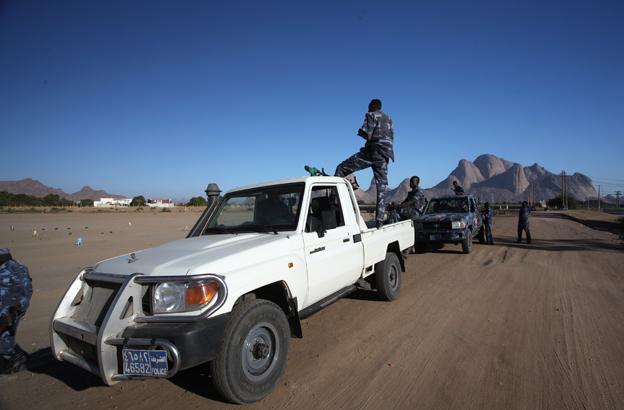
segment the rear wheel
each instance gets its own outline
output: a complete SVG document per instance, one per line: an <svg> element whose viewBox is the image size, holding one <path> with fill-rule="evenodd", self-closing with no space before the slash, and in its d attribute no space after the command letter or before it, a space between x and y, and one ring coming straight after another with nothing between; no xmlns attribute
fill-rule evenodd
<svg viewBox="0 0 624 410"><path fill-rule="evenodd" d="M286 363L290 333L288 322L282 310L275 303L265 300L246 299L235 308L225 333L220 352L215 360L210 363L215 387L224 398L234 403L250 403L258 401L270 393L275 387L285 367Z"/></svg>
<svg viewBox="0 0 624 410"><path fill-rule="evenodd" d="M387 301L395 300L400 296L401 276L401 267L399 259L395 253L389 252L386 256L385 260L375 265L375 281L378 295L382 300Z"/></svg>
<svg viewBox="0 0 624 410"><path fill-rule="evenodd" d="M472 232L468 229L465 234L465 238L462 242L462 249L463 253L468 254L471 252L472 248Z"/></svg>

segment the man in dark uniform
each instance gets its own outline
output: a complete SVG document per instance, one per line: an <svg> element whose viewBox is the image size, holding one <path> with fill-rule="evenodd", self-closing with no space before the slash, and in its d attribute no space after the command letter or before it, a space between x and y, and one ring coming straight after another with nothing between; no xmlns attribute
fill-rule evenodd
<svg viewBox="0 0 624 410"><path fill-rule="evenodd" d="M27 354L15 342L15 336L18 324L28 308L32 292L32 285L28 270L25 266L13 260L8 249L0 247L0 374L5 374L17 371L24 365L27 359Z"/></svg>
<svg viewBox="0 0 624 410"><path fill-rule="evenodd" d="M457 180L455 180L452 182L452 186L453 185L451 189L454 191L455 195L460 196L465 194L463 188L458 184Z"/></svg>
<svg viewBox="0 0 624 410"><path fill-rule="evenodd" d="M400 204L391 203L388 207L397 212L399 216L396 220L401 220L414 219L422 214L426 205L427 201L422 190L419 187L419 182L420 180L418 176L412 176L410 179L410 184L411 190L407 195L406 199Z"/></svg>
<svg viewBox="0 0 624 410"><path fill-rule="evenodd" d="M388 161L394 160L393 145L393 130L392 119L388 115L381 111L382 105L380 99L373 99L370 103L362 126L356 134L366 140L364 147L359 151L338 165L335 172L335 176L344 177L356 171L371 167L374 175L377 194L376 225L379 229L383 224L385 207L385 198L388 182Z"/></svg>
<svg viewBox="0 0 624 410"><path fill-rule="evenodd" d="M493 213L491 208L489 202L485 202L484 206L483 217L484 230L485 236L485 240L487 244L493 244L492 228L493 218Z"/></svg>
<svg viewBox="0 0 624 410"><path fill-rule="evenodd" d="M526 234L526 240L529 245L531 242L531 236L529 226L529 221L530 209L527 202L523 201L519 212L518 227L517 231L518 235L517 243L521 243L522 235L523 230Z"/></svg>

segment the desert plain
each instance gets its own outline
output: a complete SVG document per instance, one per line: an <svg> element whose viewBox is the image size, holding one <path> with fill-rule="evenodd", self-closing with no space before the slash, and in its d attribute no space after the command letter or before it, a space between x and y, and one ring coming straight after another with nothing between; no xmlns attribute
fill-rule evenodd
<svg viewBox="0 0 624 410"><path fill-rule="evenodd" d="M571 214L580 221L604 222L583 224L552 213L535 214L531 221L533 244L515 244L516 217L496 216L494 223L495 246L475 244L472 254L462 255L459 246L447 245L441 250L409 255L400 298L393 303L381 302L370 292L361 291L334 304L302 322L304 339L291 339L288 365L275 392L251 408L320 408L555 409L624 409L624 249L621 238L607 230L593 229L613 222L614 218L593 212ZM49 352L48 327L53 310L78 270L106 258L182 238L198 217L198 211L162 213L140 212L32 214L0 214L0 247L9 247L14 257L29 267L34 289L31 306L18 331L18 343L32 355L27 370L0 378L0 410L37 408L140 409L168 408L201 409L235 407L223 402L214 391L207 365L181 372L171 379L124 382L108 388L96 377L76 367L53 360ZM83 246L73 245L77 237L83 238Z"/></svg>

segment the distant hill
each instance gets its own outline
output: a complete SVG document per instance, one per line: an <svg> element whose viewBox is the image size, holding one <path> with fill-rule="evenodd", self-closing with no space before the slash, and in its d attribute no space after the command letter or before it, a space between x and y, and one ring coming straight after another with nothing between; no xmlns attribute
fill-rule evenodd
<svg viewBox="0 0 624 410"><path fill-rule="evenodd" d="M6 191L15 194L24 194L39 197L45 197L46 195L53 194L58 195L69 200L78 200L87 199L98 200L103 197L121 198L125 198L125 196L113 194L110 194L103 190L95 190L89 186L85 186L80 190L74 193L70 194L58 188L53 188L46 185L37 180L27 178L22 180L12 181L0 181L0 191Z"/></svg>
<svg viewBox="0 0 624 410"><path fill-rule="evenodd" d="M536 200L547 200L561 194L561 176L553 173L536 163L528 167L488 154L478 156L473 162L464 159L460 160L456 168L443 180L431 188L423 190L428 198L451 194L452 181L457 180L467 193L473 194L484 201L492 201L497 202L508 201L513 202L527 200L530 189L534 191ZM568 192L570 196L582 201L588 198L596 198L598 194L589 177L579 173L575 173L567 176ZM396 188L388 190L388 202L401 202L406 196L409 189L409 177L401 182ZM356 198L363 203L374 203L376 199L376 191L373 180L369 189L356 191Z"/></svg>

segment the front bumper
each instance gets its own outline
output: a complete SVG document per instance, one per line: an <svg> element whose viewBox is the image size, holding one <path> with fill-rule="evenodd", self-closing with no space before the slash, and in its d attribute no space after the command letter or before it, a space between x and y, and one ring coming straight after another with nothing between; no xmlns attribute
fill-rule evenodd
<svg viewBox="0 0 624 410"><path fill-rule="evenodd" d="M452 230L420 230L415 232L415 238L416 242L450 243L458 243L463 241L467 236L467 231L462 229L454 229Z"/></svg>
<svg viewBox="0 0 624 410"><path fill-rule="evenodd" d="M145 339L150 340L159 339L169 341L179 352L179 369L183 370L213 360L218 353L230 314L223 314L213 318L191 323L148 323L127 327L124 331L122 340Z"/></svg>
<svg viewBox="0 0 624 410"><path fill-rule="evenodd" d="M52 319L50 328L52 353L57 359L67 361L100 377L106 384L111 385L118 381L144 377L128 376L123 374L122 352L123 348L166 350L169 371L165 377L172 377L176 372L215 359L222 341L229 314L183 322L174 322L170 320L166 322L145 321L143 300L146 290L136 279L139 275L121 276L83 272L74 281L59 304ZM82 301L80 294L86 282L90 286L90 299Z"/></svg>

